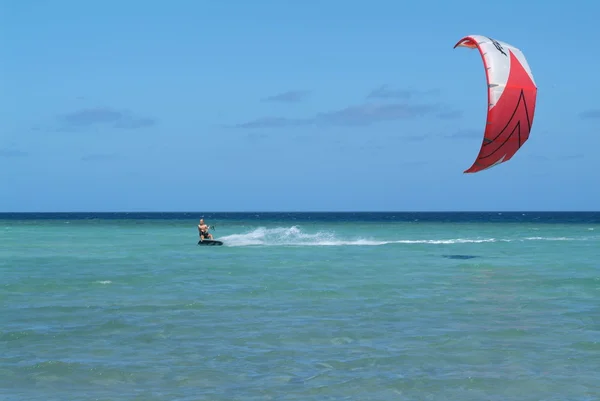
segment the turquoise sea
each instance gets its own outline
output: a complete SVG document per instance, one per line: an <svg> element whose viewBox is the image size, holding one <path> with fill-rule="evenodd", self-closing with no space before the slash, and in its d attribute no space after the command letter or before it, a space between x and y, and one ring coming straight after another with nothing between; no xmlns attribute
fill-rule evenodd
<svg viewBox="0 0 600 401"><path fill-rule="evenodd" d="M505 400L591 401L600 399L600 213L522 213L230 213L0 214L0 399L4 401L127 400L448 400L462 401ZM196 226L200 217L216 227L212 232L225 246L199 247Z"/></svg>

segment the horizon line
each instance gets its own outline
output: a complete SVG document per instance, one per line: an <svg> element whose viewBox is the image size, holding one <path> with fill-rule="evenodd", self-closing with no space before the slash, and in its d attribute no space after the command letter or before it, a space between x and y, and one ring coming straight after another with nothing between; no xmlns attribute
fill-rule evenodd
<svg viewBox="0 0 600 401"><path fill-rule="evenodd" d="M274 210L270 211L266 210L230 211L165 211L156 210L152 211L0 211L0 215L11 214L70 214L79 213L102 214L132 214L136 213L157 214L203 214L226 213L234 214L251 213L343 213L347 214L354 213L448 213L599 213L600 210L431 210L413 211L391 210L356 210L352 211L318 210L308 210L304 211L296 210Z"/></svg>

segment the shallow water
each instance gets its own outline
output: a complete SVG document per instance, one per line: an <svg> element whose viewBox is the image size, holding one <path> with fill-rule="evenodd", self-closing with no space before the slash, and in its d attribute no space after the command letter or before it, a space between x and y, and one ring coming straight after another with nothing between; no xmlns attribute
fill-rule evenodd
<svg viewBox="0 0 600 401"><path fill-rule="evenodd" d="M600 214L476 214L467 216L454 214L258 214L204 215L208 223L217 225L212 234L226 245L219 247L197 247L196 215L58 215L44 216L0 215L0 304L0 392L5 400L455 400L600 400Z"/></svg>

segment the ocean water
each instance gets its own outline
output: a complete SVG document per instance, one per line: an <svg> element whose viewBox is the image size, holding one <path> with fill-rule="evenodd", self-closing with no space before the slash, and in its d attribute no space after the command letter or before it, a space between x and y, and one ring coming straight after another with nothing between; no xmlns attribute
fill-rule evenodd
<svg viewBox="0 0 600 401"><path fill-rule="evenodd" d="M182 400L524 400L588 401L600 399L600 213L404 213L74 214L0 214L0 400ZM211 232L225 244L221 247L198 247L197 223L200 216L216 228Z"/></svg>

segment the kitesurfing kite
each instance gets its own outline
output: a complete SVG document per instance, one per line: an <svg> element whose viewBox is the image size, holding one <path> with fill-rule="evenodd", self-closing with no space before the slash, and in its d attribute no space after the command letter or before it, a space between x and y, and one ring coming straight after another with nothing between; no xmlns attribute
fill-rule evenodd
<svg viewBox="0 0 600 401"><path fill-rule="evenodd" d="M510 160L526 141L529 137L532 126L536 102L537 90L532 73L525 57L521 51L509 44L479 35L470 35L461 39L454 47L466 47L472 49L477 48L481 55L486 73L488 88L488 104L487 121L482 145L477 158L471 167L463 173L473 173L487 169Z"/></svg>

